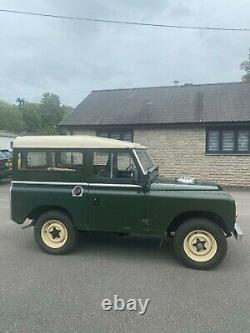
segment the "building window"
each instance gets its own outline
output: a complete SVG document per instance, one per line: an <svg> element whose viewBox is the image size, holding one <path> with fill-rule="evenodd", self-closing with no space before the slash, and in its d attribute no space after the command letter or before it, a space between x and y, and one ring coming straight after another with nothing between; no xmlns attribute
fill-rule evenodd
<svg viewBox="0 0 250 333"><path fill-rule="evenodd" d="M119 140L133 142L133 131L131 130L121 130L107 129L105 130L97 130L96 132L96 136L100 137L104 137Z"/></svg>
<svg viewBox="0 0 250 333"><path fill-rule="evenodd" d="M222 151L225 152L234 152L236 147L235 146L235 132L232 130L229 131L227 130L223 131L222 132Z"/></svg>
<svg viewBox="0 0 250 333"><path fill-rule="evenodd" d="M250 154L250 129L231 129L222 128L218 129L207 129L206 144L206 153L211 154Z"/></svg>

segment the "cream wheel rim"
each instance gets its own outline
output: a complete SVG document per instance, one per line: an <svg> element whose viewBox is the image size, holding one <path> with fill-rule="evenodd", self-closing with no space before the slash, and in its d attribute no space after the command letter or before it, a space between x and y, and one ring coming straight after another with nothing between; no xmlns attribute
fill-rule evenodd
<svg viewBox="0 0 250 333"><path fill-rule="evenodd" d="M59 248L63 246L66 242L68 238L68 232L64 224L61 222L57 220L50 220L45 223L44 224L41 230L41 236L43 241L48 247L53 248Z"/></svg>
<svg viewBox="0 0 250 333"><path fill-rule="evenodd" d="M217 251L217 243L213 235L210 233L204 230L193 230L186 236L183 243L183 247L186 254L189 258L197 262L206 262L212 259L215 255Z"/></svg>

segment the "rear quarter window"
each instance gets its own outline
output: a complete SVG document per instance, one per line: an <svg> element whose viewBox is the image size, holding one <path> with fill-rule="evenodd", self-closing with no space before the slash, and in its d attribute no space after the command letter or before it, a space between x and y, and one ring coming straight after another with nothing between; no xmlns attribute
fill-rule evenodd
<svg viewBox="0 0 250 333"><path fill-rule="evenodd" d="M50 172L57 171L70 171L74 172L81 171L83 166L83 152L65 151L52 152L40 151L33 151L31 152L24 152L18 154L18 161L17 165L19 170L42 171L46 171Z"/></svg>

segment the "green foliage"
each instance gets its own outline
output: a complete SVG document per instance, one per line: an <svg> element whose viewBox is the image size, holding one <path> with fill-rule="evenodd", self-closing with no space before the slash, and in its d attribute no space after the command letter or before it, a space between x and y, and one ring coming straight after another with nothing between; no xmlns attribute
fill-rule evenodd
<svg viewBox="0 0 250 333"><path fill-rule="evenodd" d="M61 109L63 113L63 119L65 119L73 110L73 108L69 106L62 105L61 108Z"/></svg>
<svg viewBox="0 0 250 333"><path fill-rule="evenodd" d="M40 116L38 112L39 108L39 105L34 103L26 103L19 107L19 110L22 116L24 125L23 126L23 131L28 132L35 133L40 131L41 129L41 120Z"/></svg>
<svg viewBox="0 0 250 333"><path fill-rule="evenodd" d="M24 105L25 101L25 99L23 98L18 97L16 100L16 101L20 106L23 105Z"/></svg>
<svg viewBox="0 0 250 333"><path fill-rule="evenodd" d="M13 132L18 132L22 131L23 127L23 120L22 116L18 110L16 106L1 102L0 105L0 129L4 129Z"/></svg>
<svg viewBox="0 0 250 333"><path fill-rule="evenodd" d="M29 103L18 96L17 101L18 105L12 105L0 100L0 129L2 129L16 133L21 133L48 135L58 134L57 125L73 110L70 106L61 105L59 96L49 93L44 93L40 103Z"/></svg>
<svg viewBox="0 0 250 333"><path fill-rule="evenodd" d="M242 76L242 81L245 82L250 82L250 72L245 74Z"/></svg>
<svg viewBox="0 0 250 333"><path fill-rule="evenodd" d="M242 77L242 81L246 82L250 82L250 50L249 48L248 60L241 63L240 68L240 69L244 71L245 73Z"/></svg>
<svg viewBox="0 0 250 333"><path fill-rule="evenodd" d="M39 111L41 119L42 128L47 128L56 126L63 118L63 115L61 111L60 104L60 100L59 96L55 95L56 94L44 93L42 97L39 109Z"/></svg>

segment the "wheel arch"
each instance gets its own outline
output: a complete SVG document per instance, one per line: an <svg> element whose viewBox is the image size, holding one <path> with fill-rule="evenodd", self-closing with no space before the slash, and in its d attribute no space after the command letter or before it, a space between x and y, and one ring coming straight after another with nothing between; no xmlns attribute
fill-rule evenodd
<svg viewBox="0 0 250 333"><path fill-rule="evenodd" d="M180 214L174 218L167 228L167 235L170 236L172 232L175 232L180 225L184 222L190 219L195 218L203 218L208 219L216 223L224 231L227 236L230 236L231 234L226 224L222 218L217 214L212 212L200 211L189 211Z"/></svg>
<svg viewBox="0 0 250 333"><path fill-rule="evenodd" d="M44 205L35 208L31 211L28 217L33 220L36 221L39 217L40 216L44 213L48 211L59 211L63 213L68 216L71 220L73 223L73 218L69 211L66 209L60 206L52 205Z"/></svg>

